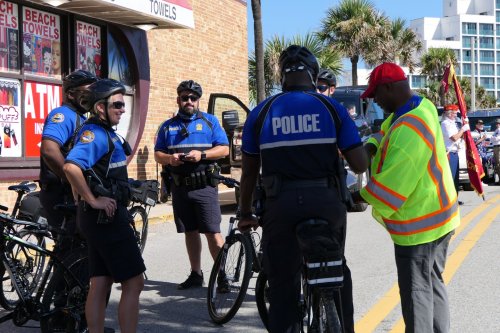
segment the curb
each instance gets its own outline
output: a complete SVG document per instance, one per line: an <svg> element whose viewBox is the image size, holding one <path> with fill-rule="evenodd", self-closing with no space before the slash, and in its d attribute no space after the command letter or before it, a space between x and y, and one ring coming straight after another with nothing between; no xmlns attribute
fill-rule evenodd
<svg viewBox="0 0 500 333"><path fill-rule="evenodd" d="M152 217L148 217L148 222L149 224L168 223L173 223L174 221L174 215L172 214L164 214L166 215L161 215Z"/></svg>

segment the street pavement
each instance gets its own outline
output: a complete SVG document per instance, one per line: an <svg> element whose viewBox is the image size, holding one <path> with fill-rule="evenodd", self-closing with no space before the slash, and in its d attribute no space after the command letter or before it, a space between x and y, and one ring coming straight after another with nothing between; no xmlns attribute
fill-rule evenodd
<svg viewBox="0 0 500 333"><path fill-rule="evenodd" d="M255 278L251 280L247 296L240 310L230 322L221 326L212 323L208 315L206 303L207 287L178 291L177 284L185 280L190 271L183 236L176 233L172 218L171 203L157 205L150 212L151 224L144 256L147 268L147 279L141 296L139 333L175 332L264 332L255 304L254 290ZM445 276L448 285L451 313L451 333L475 332L500 333L500 322L497 317L500 304L498 296L500 269L497 258L500 251L500 186L485 187L486 201L481 200L474 192L460 192L460 199L466 203L461 207L462 223L450 245ZM362 333L402 332L400 309L392 242L386 231L374 221L369 208L366 212L349 214L346 255L353 279L356 331ZM117 310L120 294L120 286L115 284L106 316L106 325L119 330L117 319ZM207 284L212 263L205 240L203 240L202 267ZM2 323L0 327L0 332L38 332L38 328L15 327L10 323ZM223 216L222 231L226 233L229 218L237 208L233 204L222 206ZM228 191L224 203L235 201ZM39 327L37 322L28 322L32 327Z"/></svg>

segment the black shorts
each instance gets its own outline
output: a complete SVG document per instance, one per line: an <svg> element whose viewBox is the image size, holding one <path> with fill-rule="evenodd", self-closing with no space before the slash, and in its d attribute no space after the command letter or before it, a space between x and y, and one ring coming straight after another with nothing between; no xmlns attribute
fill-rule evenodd
<svg viewBox="0 0 500 333"><path fill-rule="evenodd" d="M220 233L221 213L218 197L218 189L212 186L208 186L202 189L194 190L190 190L184 186L176 186L172 183L172 200L175 223L178 233L197 231L201 233Z"/></svg>
<svg viewBox="0 0 500 333"><path fill-rule="evenodd" d="M143 259L136 241L134 233L129 223L129 215L126 207L118 206L113 222L106 224L97 224L98 210L88 208L84 211L81 203L79 206L77 220L79 228L86 239L88 245L90 273L90 277L101 276L111 276L115 282L122 282L141 274L146 270Z"/></svg>

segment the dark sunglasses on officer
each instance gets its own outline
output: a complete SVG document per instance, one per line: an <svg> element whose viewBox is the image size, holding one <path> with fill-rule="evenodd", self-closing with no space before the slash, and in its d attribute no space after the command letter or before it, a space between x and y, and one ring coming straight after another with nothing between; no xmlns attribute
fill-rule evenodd
<svg viewBox="0 0 500 333"><path fill-rule="evenodd" d="M186 102L189 100L193 101L191 102L197 102L200 97L196 95L183 95L185 96L180 96L181 101Z"/></svg>

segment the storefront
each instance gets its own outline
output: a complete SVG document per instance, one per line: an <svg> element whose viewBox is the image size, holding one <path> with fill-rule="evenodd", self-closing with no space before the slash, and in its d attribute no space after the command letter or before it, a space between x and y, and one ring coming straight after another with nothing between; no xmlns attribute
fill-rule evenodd
<svg viewBox="0 0 500 333"><path fill-rule="evenodd" d="M0 155L0 180L33 179L37 177L39 161L39 149L44 120L48 112L62 103L61 77L75 69L86 69L100 77L109 77L124 83L127 88L127 117L120 124L119 131L136 147L144 126L145 118L136 110L147 110L150 80L149 71L149 59L146 31L138 27L170 28L175 27L193 28L193 13L186 1L175 1L176 4L164 1L136 0L68 1L0 1L0 104L1 108L0 119L1 146ZM131 123L140 125L131 127Z"/></svg>
<svg viewBox="0 0 500 333"><path fill-rule="evenodd" d="M39 168L39 149L44 120L48 112L62 103L61 79L66 74L76 69L85 69L101 77L109 77L124 83L127 88L127 117L123 117L118 130L130 143L134 150L134 168L139 164L145 164L147 177L151 178L155 166L151 154L144 159L144 150L152 152L152 144L154 133L164 114L164 110L157 110L156 105L175 109L175 95L169 96L166 104L163 89L167 89L169 93L175 93L173 87L186 77L184 70L177 67L190 58L176 53L183 50L188 53L201 54L214 46L224 44L228 37L228 48L210 49L210 59L222 59L218 64L207 63L205 59L195 59L195 67L200 69L188 77L202 82L205 87L221 93L229 80L237 87L228 91L245 99L247 95L246 60L246 1L236 0L224 0L215 4L209 0L63 0L0 1L0 191L10 184L25 180L34 180L38 178ZM214 71L214 77L204 82L202 76ZM164 80L156 69L169 76L173 80ZM186 50L185 35L193 42Z"/></svg>

